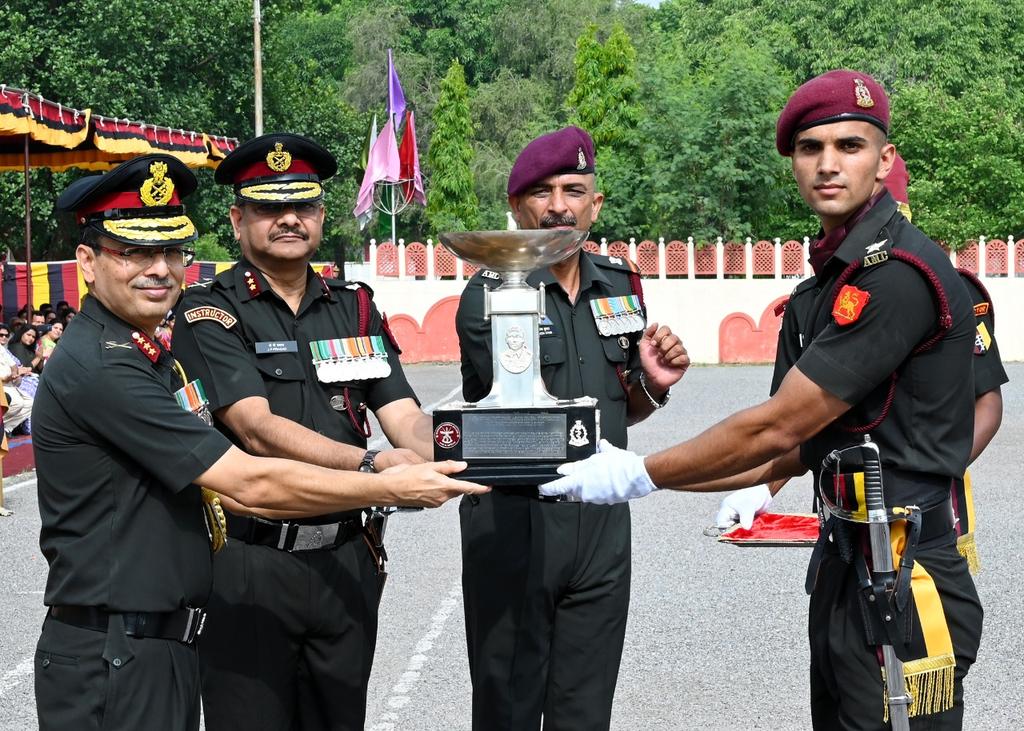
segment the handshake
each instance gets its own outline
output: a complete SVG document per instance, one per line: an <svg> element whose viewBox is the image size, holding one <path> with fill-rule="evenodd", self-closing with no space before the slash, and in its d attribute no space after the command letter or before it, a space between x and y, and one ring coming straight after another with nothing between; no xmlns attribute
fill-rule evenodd
<svg viewBox="0 0 1024 731"><path fill-rule="evenodd" d="M540 495L552 497L565 497L571 500L601 504L614 504L643 497L658 489L648 474L643 456L616 447L605 440L601 440L597 454L583 461L563 464L557 470L564 477L538 487ZM723 499L715 521L718 528L727 528L737 522L748 529L756 516L768 511L772 501L772 494L768 486L763 484L733 492Z"/></svg>

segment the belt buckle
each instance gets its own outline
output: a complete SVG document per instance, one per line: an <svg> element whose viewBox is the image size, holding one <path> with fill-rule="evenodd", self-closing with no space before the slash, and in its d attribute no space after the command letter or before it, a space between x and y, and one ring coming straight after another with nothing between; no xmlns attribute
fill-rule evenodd
<svg viewBox="0 0 1024 731"><path fill-rule="evenodd" d="M196 638L200 636L205 625L206 613L205 609L194 607L186 607L188 614L185 628L182 636L179 641L185 644L192 644Z"/></svg>
<svg viewBox="0 0 1024 731"><path fill-rule="evenodd" d="M327 525L298 525L291 551L303 551L316 550L333 545L336 540L339 529L339 523Z"/></svg>

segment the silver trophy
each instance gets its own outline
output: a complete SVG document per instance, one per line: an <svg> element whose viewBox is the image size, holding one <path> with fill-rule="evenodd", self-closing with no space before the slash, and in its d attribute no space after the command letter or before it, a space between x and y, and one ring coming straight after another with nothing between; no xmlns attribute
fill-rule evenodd
<svg viewBox="0 0 1024 731"><path fill-rule="evenodd" d="M594 453L599 439L599 412L595 398L560 399L551 395L543 384L540 361L539 321L545 314L545 288L534 289L525 282L528 273L563 260L576 253L587 238L587 232L572 230L522 230L448 233L439 235L442 242L457 257L481 268L499 273L502 284L486 292L483 317L490 321L493 370L493 383L489 395L477 402L454 402L434 411L434 458L467 460L469 468L458 477L488 485L536 485L556 478L559 464L584 458Z"/></svg>

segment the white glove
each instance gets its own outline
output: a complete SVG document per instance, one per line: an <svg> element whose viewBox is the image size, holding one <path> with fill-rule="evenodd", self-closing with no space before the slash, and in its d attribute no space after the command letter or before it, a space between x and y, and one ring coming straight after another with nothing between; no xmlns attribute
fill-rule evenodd
<svg viewBox="0 0 1024 731"><path fill-rule="evenodd" d="M598 453L582 461L562 464L557 471L566 476L538 488L540 494L546 496L568 496L573 500L601 504L614 504L642 497L657 489L646 470L643 456L616 447L602 439L599 444Z"/></svg>
<svg viewBox="0 0 1024 731"><path fill-rule="evenodd" d="M763 484L733 492L723 499L715 520L719 528L728 528L738 521L745 530L750 528L756 516L763 514L769 510L772 502L772 495L767 485Z"/></svg>

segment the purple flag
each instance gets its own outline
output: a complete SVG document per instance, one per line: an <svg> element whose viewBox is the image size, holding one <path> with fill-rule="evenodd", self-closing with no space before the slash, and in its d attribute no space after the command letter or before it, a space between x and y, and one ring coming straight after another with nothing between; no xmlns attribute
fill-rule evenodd
<svg viewBox="0 0 1024 731"><path fill-rule="evenodd" d="M389 87L388 94L388 110L389 118L392 122L396 131L403 120L406 107L405 97L396 71L393 63L392 50L388 48L388 83Z"/></svg>
<svg viewBox="0 0 1024 731"><path fill-rule="evenodd" d="M353 213L363 229L373 216L373 197L375 184L380 181L397 182L400 178L401 167L398 149L392 120L389 119L377 138L370 152L367 166Z"/></svg>

